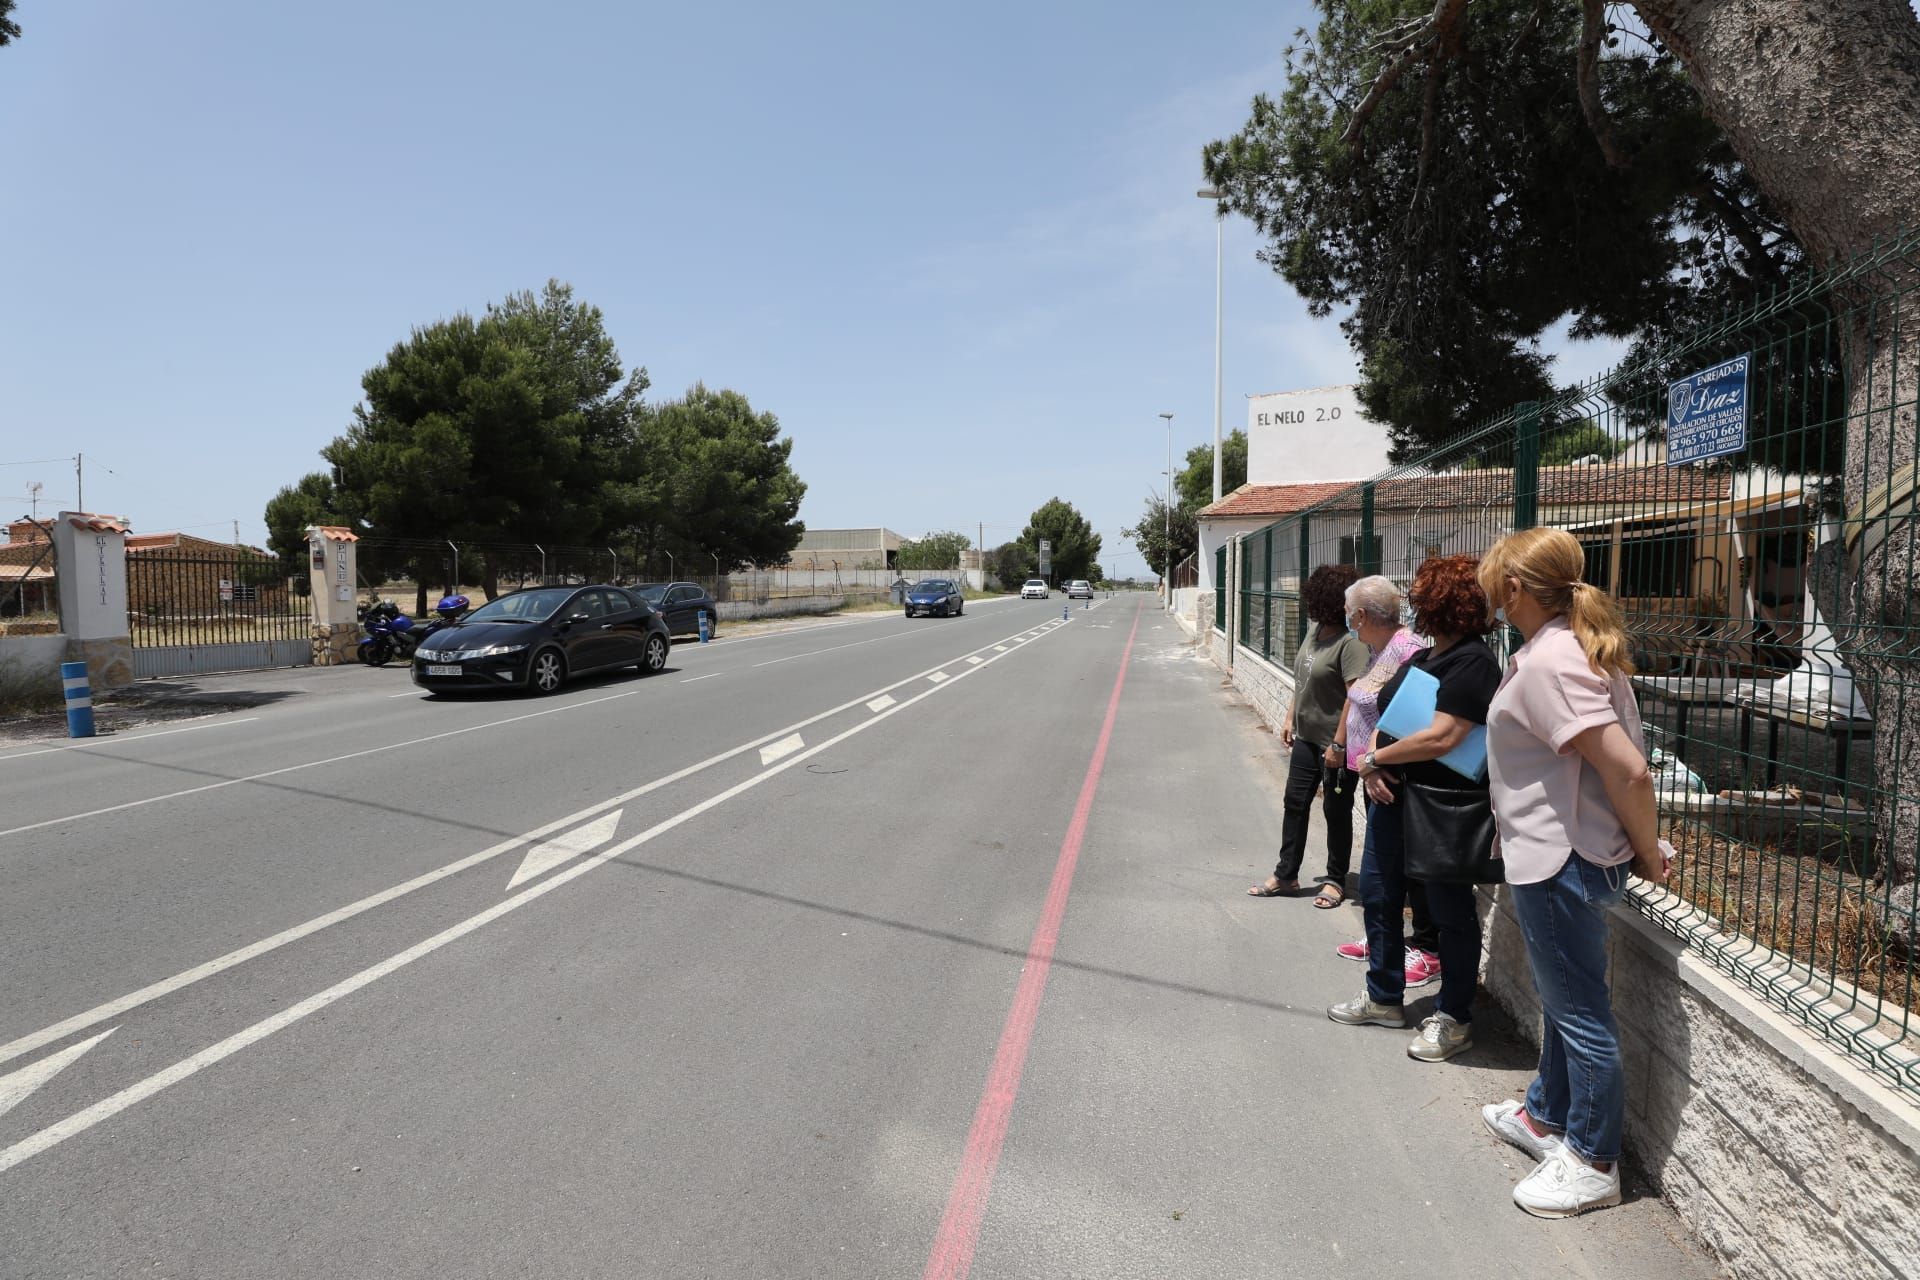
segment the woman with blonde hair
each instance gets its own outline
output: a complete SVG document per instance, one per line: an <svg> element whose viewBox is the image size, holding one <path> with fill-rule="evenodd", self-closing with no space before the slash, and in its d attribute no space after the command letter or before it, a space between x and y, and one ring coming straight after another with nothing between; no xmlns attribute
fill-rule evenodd
<svg viewBox="0 0 1920 1280"><path fill-rule="evenodd" d="M1544 1019L1539 1070L1524 1099L1485 1106L1482 1119L1495 1135L1535 1157L1539 1164L1514 1188L1515 1203L1537 1217L1563 1217L1618 1203L1626 1084L1608 985L1608 913L1624 894L1628 869L1652 881L1665 879L1672 849L1658 838L1655 801L1641 722L1629 683L1632 667L1620 614L1610 597L1582 579L1584 557L1579 541L1562 529L1531 529L1500 538L1481 560L1477 579L1499 617L1520 632L1525 642L1511 660L1488 714L1489 781L1508 889L1523 935Z"/></svg>

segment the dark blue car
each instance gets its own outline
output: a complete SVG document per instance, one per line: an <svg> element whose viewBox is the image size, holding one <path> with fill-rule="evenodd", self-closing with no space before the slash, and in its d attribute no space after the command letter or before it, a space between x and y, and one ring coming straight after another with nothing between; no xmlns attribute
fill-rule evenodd
<svg viewBox="0 0 1920 1280"><path fill-rule="evenodd" d="M942 579L928 579L917 583L908 589L905 599L905 615L910 618L922 613L929 615L956 616L962 613L964 608L964 596L959 585L954 581Z"/></svg>

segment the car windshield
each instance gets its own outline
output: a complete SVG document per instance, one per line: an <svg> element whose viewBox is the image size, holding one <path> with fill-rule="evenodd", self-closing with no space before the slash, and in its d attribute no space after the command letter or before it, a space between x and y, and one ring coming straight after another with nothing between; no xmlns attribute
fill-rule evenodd
<svg viewBox="0 0 1920 1280"><path fill-rule="evenodd" d="M1035 586L1040 586L1044 587L1046 585L1044 581L1045 580L1037 579L1029 579L1025 585L1030 587Z"/></svg>
<svg viewBox="0 0 1920 1280"><path fill-rule="evenodd" d="M668 589L668 584L647 584L633 588L632 592L651 604L661 603Z"/></svg>
<svg viewBox="0 0 1920 1280"><path fill-rule="evenodd" d="M507 595L483 605L468 615L466 621L477 623L494 622L533 622L544 621L553 616L575 592L570 587L528 590Z"/></svg>
<svg viewBox="0 0 1920 1280"><path fill-rule="evenodd" d="M914 592L940 592L950 590L950 583L945 580L923 580L913 587Z"/></svg>

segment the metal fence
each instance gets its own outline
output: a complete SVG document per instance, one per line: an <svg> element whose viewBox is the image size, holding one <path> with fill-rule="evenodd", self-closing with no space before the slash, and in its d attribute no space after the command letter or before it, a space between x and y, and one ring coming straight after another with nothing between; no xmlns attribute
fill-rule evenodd
<svg viewBox="0 0 1920 1280"><path fill-rule="evenodd" d="M1319 564L1346 563L1405 583L1428 556L1479 553L1506 531L1540 525L1567 528L1585 547L1588 579L1616 596L1628 618L1665 832L1682 855L1668 890L1636 885L1637 906L1713 963L1888 1082L1920 1100L1920 1018L1916 1017L1915 861L1920 838L1920 541L1915 538L1920 335L1909 318L1920 294L1920 235L1909 236L1839 270L1802 277L1763 300L1545 402L1528 403L1237 542L1236 632L1239 645L1285 668L1301 640L1300 583ZM1745 442L1710 430L1721 393L1745 370Z"/></svg>
<svg viewBox="0 0 1920 1280"><path fill-rule="evenodd" d="M311 606L305 591L307 572L303 560L286 561L243 546L217 552L168 549L136 550L127 554L128 623L136 677L172 676L276 666L302 665L311 660Z"/></svg>
<svg viewBox="0 0 1920 1280"><path fill-rule="evenodd" d="M54 547L51 523L23 520L14 525L14 537L19 540L0 544L0 634L21 634L57 630L58 597ZM28 536L20 537L23 529Z"/></svg>

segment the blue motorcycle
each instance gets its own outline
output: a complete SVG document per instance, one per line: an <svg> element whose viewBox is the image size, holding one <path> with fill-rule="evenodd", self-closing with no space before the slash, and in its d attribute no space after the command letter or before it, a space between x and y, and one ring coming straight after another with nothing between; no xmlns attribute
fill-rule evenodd
<svg viewBox="0 0 1920 1280"><path fill-rule="evenodd" d="M457 621L469 610L469 599L461 595L449 595L441 599L434 609L436 617L423 628L416 628L414 621L390 601L375 601L359 609L360 622L368 634L359 642L358 655L363 664L382 667L396 657L410 660L419 643L434 632Z"/></svg>

